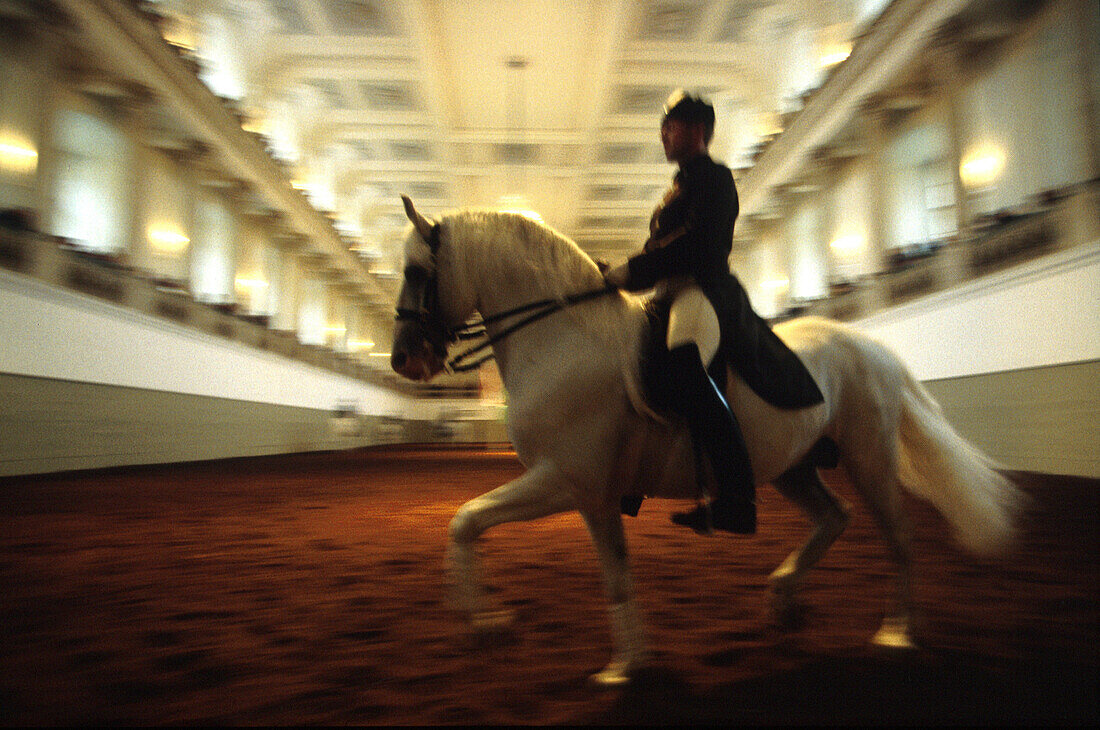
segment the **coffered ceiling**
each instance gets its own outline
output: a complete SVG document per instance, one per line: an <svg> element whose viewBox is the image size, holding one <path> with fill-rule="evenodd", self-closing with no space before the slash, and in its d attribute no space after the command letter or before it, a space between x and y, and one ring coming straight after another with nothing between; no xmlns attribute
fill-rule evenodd
<svg viewBox="0 0 1100 730"><path fill-rule="evenodd" d="M521 0L215 0L164 3L162 10L187 15L192 36L208 31L200 20L209 12L232 19L231 27L249 29L240 39L228 34L243 109L269 127L278 119L296 119L296 149L286 151L305 180L321 171L329 177L331 194L320 206L333 209L367 264L383 280L398 268L396 240L405 223L398 195L407 192L428 215L461 206L528 209L596 255L613 259L628 254L645 236L649 214L673 172L659 145L658 126L664 98L678 86L710 95L720 116L712 151L735 167L748 165L755 142L777 124L796 39L807 49L832 36L842 48L877 3L866 0ZM218 45L207 43L206 54L218 54Z"/></svg>

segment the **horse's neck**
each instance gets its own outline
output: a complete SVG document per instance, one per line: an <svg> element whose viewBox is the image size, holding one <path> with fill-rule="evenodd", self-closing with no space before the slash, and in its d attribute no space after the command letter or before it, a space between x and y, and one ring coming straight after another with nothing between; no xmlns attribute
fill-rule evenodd
<svg viewBox="0 0 1100 730"><path fill-rule="evenodd" d="M541 318L512 332L493 345L493 349L504 387L514 396L518 395L534 374L528 364L555 361L559 363L579 355L576 339L576 324L565 310ZM518 273L516 276L504 276L499 284L488 286L480 304L482 317L488 317L534 302L557 297L555 292L534 286L518 286L523 280ZM496 336L536 312L532 311L518 314L487 326L489 336Z"/></svg>
<svg viewBox="0 0 1100 730"><path fill-rule="evenodd" d="M489 317L533 302L591 290L601 284L598 275L591 276L582 262L563 261L555 270L533 274L531 264L525 255L525 247L531 244L498 237L488 242L482 241L466 253L466 279L476 283L478 309L483 317ZM494 346L494 352L505 388L512 394L518 393L533 377L548 378L553 371L552 367L539 368L539 373L531 374L525 364L540 362L563 364L584 355L579 324L574 313L567 310L552 314L513 332ZM490 336L498 334L534 312L528 312L489 325L487 329ZM548 241L545 245L559 245Z"/></svg>
<svg viewBox="0 0 1100 730"><path fill-rule="evenodd" d="M601 284L600 277L587 275L579 264L572 272L563 267L559 270L533 274L531 265L526 261L522 247L515 249L499 245L488 248L467 262L468 277L477 282L478 293L477 297L479 312L486 317L536 301L561 298L565 296L591 290Z"/></svg>

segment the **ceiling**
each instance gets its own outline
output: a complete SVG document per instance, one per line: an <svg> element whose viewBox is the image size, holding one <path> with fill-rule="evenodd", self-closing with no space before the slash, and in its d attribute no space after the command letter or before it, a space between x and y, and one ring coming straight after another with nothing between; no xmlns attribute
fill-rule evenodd
<svg viewBox="0 0 1100 730"><path fill-rule="evenodd" d="M886 3L867 0L473 0L163 0L155 5L179 21L174 32L207 39L196 44L211 66L229 68L240 87L229 92L261 131L275 138L287 118L296 120L294 143L274 144L307 187L324 178L328 197L311 190L316 206L331 210L369 269L384 281L399 269L398 236L406 223L398 195L407 192L428 215L459 207L515 208L533 211L594 255L612 259L627 255L643 241L650 213L674 171L664 158L657 133L663 101L677 86L708 94L720 117L711 152L736 168L750 165L755 144L779 128L781 111L791 111L791 67L819 66L818 59L793 58L800 48L850 48L851 35ZM248 32L230 31L219 42L203 19L211 11Z"/></svg>

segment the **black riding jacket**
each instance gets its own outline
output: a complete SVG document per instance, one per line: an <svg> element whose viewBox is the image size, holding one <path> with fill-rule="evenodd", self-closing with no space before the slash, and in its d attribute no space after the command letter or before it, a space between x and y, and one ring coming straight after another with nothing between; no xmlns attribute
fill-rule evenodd
<svg viewBox="0 0 1100 730"><path fill-rule="evenodd" d="M728 262L739 205L736 187L730 169L702 154L683 164L651 218L650 235L641 252L628 260L630 279L626 288L633 291L650 289L663 279L685 276L693 278L716 310L721 330L721 354L756 393L775 406L792 409L806 407L824 401L821 392L804 364L772 331L769 325L752 308L744 288L730 271ZM658 309L667 310L672 302L657 302Z"/></svg>

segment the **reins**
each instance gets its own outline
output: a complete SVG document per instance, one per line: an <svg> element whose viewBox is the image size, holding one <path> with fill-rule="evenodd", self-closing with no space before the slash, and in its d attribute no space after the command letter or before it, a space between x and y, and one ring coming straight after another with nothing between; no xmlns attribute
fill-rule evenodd
<svg viewBox="0 0 1100 730"><path fill-rule="evenodd" d="M567 296L563 298L550 298L528 303L459 327L450 333L453 339L462 340L474 339L486 333L486 326L529 312L534 312L493 335L483 342L447 361L446 367L449 372L458 373L473 371L494 357L492 351L471 362L465 362L477 354L488 349L518 330L541 319L569 307L616 292L615 288L604 286L596 289Z"/></svg>

